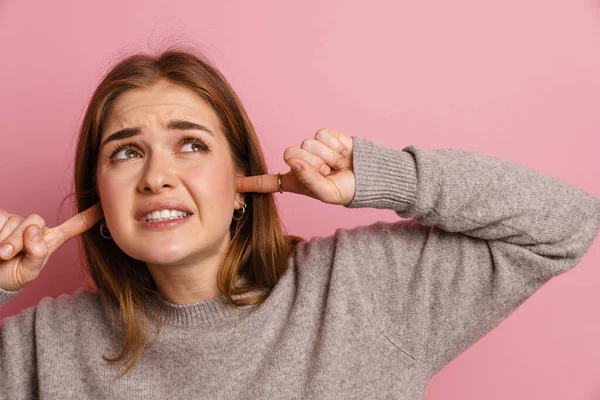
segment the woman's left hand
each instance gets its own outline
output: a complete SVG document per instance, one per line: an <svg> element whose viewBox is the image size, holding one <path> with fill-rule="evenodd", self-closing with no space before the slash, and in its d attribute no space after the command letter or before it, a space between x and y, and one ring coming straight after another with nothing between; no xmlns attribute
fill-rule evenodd
<svg viewBox="0 0 600 400"><path fill-rule="evenodd" d="M350 203L354 196L356 183L353 168L353 139L333 129L319 129L315 135L315 139L309 138L305 139L300 147L288 147L284 153L284 160L290 166L291 170L285 174L281 174L282 191L306 195L330 204L346 205ZM238 178L238 192L274 193L279 191L277 174L260 175Z"/></svg>

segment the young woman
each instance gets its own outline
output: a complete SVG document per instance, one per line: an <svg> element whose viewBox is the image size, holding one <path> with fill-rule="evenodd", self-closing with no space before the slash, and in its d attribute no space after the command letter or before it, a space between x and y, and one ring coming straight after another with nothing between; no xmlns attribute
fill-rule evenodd
<svg viewBox="0 0 600 400"><path fill-rule="evenodd" d="M4 320L0 335L0 393L3 398L254 398L423 398L430 376L500 323L549 279L577 265L600 229L600 201L588 193L540 172L505 160L456 149L389 148L330 129L320 129L298 147L288 147L283 155L291 170L284 174L268 174L257 136L240 100L221 74L199 55L173 48L155 57L140 54L124 59L110 71L93 94L82 123L75 162L75 186L79 214L57 227L49 229L39 215L23 217L0 211L0 306L38 276L51 254L66 241L81 234L87 268L95 286L53 299L44 298L38 305ZM272 194L291 192L350 208L365 207L393 209L402 220L336 231L333 236L306 240L284 234Z"/></svg>

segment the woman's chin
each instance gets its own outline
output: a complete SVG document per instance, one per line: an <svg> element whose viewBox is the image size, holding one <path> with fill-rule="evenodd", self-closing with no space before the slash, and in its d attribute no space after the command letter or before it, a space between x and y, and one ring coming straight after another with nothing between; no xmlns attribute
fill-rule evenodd
<svg viewBox="0 0 600 400"><path fill-rule="evenodd" d="M146 254L144 258L145 263L156 264L167 265L180 263L189 257L189 253L183 251L180 255L178 252L171 252L169 253L162 253Z"/></svg>
<svg viewBox="0 0 600 400"><path fill-rule="evenodd" d="M165 250L154 249L138 249L131 251L124 251L133 258L149 264L164 264L166 265L179 263L189 257L190 253L189 251L184 251L183 249L173 250L163 249Z"/></svg>
<svg viewBox="0 0 600 400"><path fill-rule="evenodd" d="M184 240L181 239L177 240L169 238L164 238L161 240L147 240L136 238L135 239L130 235L113 235L113 240L121 250L131 257L140 261L154 264L173 263L184 259L190 255L191 251L189 244Z"/></svg>

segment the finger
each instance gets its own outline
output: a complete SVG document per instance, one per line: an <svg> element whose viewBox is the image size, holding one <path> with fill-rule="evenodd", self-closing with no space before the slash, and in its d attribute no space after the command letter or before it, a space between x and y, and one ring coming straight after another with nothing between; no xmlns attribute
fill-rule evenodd
<svg viewBox="0 0 600 400"><path fill-rule="evenodd" d="M18 227L22 223L24 219L20 216L16 215L10 215L4 225L0 231L0 243L4 242Z"/></svg>
<svg viewBox="0 0 600 400"><path fill-rule="evenodd" d="M29 225L24 233L24 253L22 261L23 269L26 276L21 278L25 284L36 278L39 274L43 267L49 251L46 242L43 240L41 231L37 225Z"/></svg>
<svg viewBox="0 0 600 400"><path fill-rule="evenodd" d="M40 230L45 228L45 222L43 218L36 214L32 214L22 221L19 225L2 243L2 252L0 252L0 257L6 260L11 258L22 250L24 245L24 232L30 225L37 225ZM10 245L12 249L5 250L5 245Z"/></svg>
<svg viewBox="0 0 600 400"><path fill-rule="evenodd" d="M352 149L352 138L342 134L338 131L331 129L319 129L315 135L315 139L323 143L334 150L338 153L342 155L342 157L347 157L349 153L349 148Z"/></svg>
<svg viewBox="0 0 600 400"><path fill-rule="evenodd" d="M284 160L286 161L291 158L300 158L304 159L308 163L309 163L318 171L323 175L328 175L331 171L331 169L323 159L318 156L303 149L295 147L288 147L284 152Z"/></svg>
<svg viewBox="0 0 600 400"><path fill-rule="evenodd" d="M72 217L57 227L51 229L49 233L43 233L49 245L53 248L57 248L71 239L79 235L88 230L98 223L102 219L103 214L100 202L99 202L80 213Z"/></svg>
<svg viewBox="0 0 600 400"><path fill-rule="evenodd" d="M0 210L0 231L4 225L12 214L11 214L4 210Z"/></svg>
<svg viewBox="0 0 600 400"><path fill-rule="evenodd" d="M316 155L324 161L331 168L335 168L339 169L344 167L346 163L344 157L340 153L323 143L317 140L313 139L307 139L303 141L301 148L311 153Z"/></svg>
<svg viewBox="0 0 600 400"><path fill-rule="evenodd" d="M311 193L318 199L325 202L330 201L329 195L331 191L331 183L329 179L321 175L315 167L302 158L291 158L286 161L294 171L297 178L304 186L306 189L303 194ZM296 168L299 165L301 169Z"/></svg>
<svg viewBox="0 0 600 400"><path fill-rule="evenodd" d="M278 191L278 174L265 174L263 175L250 176L238 178L238 182L237 189L239 193L253 192L256 193L273 193Z"/></svg>

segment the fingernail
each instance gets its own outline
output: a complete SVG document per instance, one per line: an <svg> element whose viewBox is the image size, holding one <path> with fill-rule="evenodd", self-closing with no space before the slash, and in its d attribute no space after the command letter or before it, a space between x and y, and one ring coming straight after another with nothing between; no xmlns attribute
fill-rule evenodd
<svg viewBox="0 0 600 400"><path fill-rule="evenodd" d="M321 174L326 175L330 173L331 171L329 166L325 164L323 164L320 169Z"/></svg>
<svg viewBox="0 0 600 400"><path fill-rule="evenodd" d="M299 172L302 171L302 165L297 163L293 163L295 164L292 164L292 168L295 172Z"/></svg>
<svg viewBox="0 0 600 400"><path fill-rule="evenodd" d="M4 244L4 245L0 247L0 256L5 258L10 257L13 251L14 250L12 245L8 244Z"/></svg>
<svg viewBox="0 0 600 400"><path fill-rule="evenodd" d="M338 168L342 168L343 167L345 163L344 159L340 159L336 164L337 169Z"/></svg>
<svg viewBox="0 0 600 400"><path fill-rule="evenodd" d="M349 151L346 149L344 149L341 153L342 156L345 157L348 155Z"/></svg>

